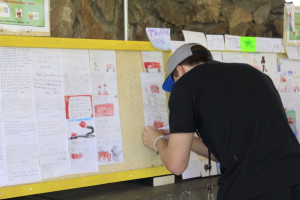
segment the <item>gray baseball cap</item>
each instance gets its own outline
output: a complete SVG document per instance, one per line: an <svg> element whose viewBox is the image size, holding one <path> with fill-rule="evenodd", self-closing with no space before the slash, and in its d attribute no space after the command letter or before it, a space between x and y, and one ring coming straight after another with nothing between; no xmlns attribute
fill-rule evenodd
<svg viewBox="0 0 300 200"><path fill-rule="evenodd" d="M193 55L191 48L196 45L200 45L196 43L189 43L181 46L177 49L176 50L169 59L167 63L167 69L169 74L165 81L164 82L162 87L165 91L170 92L171 92L174 82L172 75L173 72L178 65L179 64L184 60L189 57Z"/></svg>

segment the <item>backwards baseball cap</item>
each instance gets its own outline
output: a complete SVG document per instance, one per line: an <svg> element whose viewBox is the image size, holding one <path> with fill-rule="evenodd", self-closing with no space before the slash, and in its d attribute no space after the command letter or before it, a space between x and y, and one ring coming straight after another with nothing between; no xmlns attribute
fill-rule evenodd
<svg viewBox="0 0 300 200"><path fill-rule="evenodd" d="M201 50L192 51L191 48L196 45L200 45L196 43L189 43L181 46L177 49L176 50L169 59L167 63L167 69L169 74L162 86L163 89L168 92L171 92L172 88L175 83L173 79L173 72L178 65L187 58L193 55L200 53L204 53L208 54L209 51L207 50L208 52Z"/></svg>

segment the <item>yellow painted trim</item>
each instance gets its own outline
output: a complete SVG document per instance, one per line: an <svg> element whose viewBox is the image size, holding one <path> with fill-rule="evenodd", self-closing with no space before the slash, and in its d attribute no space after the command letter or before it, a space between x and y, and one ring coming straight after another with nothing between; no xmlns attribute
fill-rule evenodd
<svg viewBox="0 0 300 200"><path fill-rule="evenodd" d="M67 179L55 181L44 182L29 184L16 186L12 186L0 188L0 199L10 198L31 195L50 192L77 188L91 186L104 184L117 182L138 179L159 176L171 174L165 167L157 167L153 168L150 168L121 172L91 176L77 178Z"/></svg>
<svg viewBox="0 0 300 200"><path fill-rule="evenodd" d="M23 47L46 48L55 48L78 49L92 49L115 50L139 50L137 51L145 50L149 50L153 51L158 50L153 47L150 42L142 41L133 41L111 40L87 39L64 38L42 37L15 36L0 36L0 47Z"/></svg>

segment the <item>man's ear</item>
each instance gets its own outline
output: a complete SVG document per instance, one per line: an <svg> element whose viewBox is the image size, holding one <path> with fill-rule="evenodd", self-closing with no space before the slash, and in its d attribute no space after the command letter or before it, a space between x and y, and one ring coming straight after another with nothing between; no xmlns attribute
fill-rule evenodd
<svg viewBox="0 0 300 200"><path fill-rule="evenodd" d="M185 74L185 70L183 66L182 65L178 65L176 68L180 76L184 74Z"/></svg>

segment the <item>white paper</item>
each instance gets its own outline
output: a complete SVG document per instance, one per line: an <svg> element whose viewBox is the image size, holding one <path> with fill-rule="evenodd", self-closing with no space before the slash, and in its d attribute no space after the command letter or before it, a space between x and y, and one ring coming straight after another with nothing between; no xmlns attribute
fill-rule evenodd
<svg viewBox="0 0 300 200"><path fill-rule="evenodd" d="M300 141L299 131L300 123L300 71L299 67L300 61L291 60L287 59L281 59L279 62L279 69L280 71L272 76L273 81L276 87L280 94L284 107L286 110L287 115L290 114L290 116L287 116L289 120L288 119L289 124L295 135L298 139Z"/></svg>
<svg viewBox="0 0 300 200"><path fill-rule="evenodd" d="M33 90L32 86L31 67L31 49L19 48L6 48L2 47L4 48L0 48L0 53L1 57L0 62L0 74L1 82L2 100L3 114L7 120L13 119L32 118L35 117L34 113Z"/></svg>
<svg viewBox="0 0 300 200"><path fill-rule="evenodd" d="M0 62L0 72L1 82L2 102L3 116L6 116L3 120L3 130L4 150L6 158L8 185L20 184L39 181L41 180L38 156L36 119L35 112L31 65L32 51L31 49L19 48L0 48L0 53L1 57Z"/></svg>
<svg viewBox="0 0 300 200"><path fill-rule="evenodd" d="M0 107L0 186L3 186L7 184L8 183L7 168L7 164L6 166L7 160L6 162L5 146L3 132L2 110L2 106L1 106ZM1 96L0 94L0 105L1 105Z"/></svg>
<svg viewBox="0 0 300 200"><path fill-rule="evenodd" d="M249 53L235 52L223 52L223 62L230 63L245 63L250 64L251 62L251 58Z"/></svg>
<svg viewBox="0 0 300 200"><path fill-rule="evenodd" d="M189 162L188 166L184 172L183 171L182 178L183 180L197 177L201 177L201 161L199 160L194 160Z"/></svg>
<svg viewBox="0 0 300 200"><path fill-rule="evenodd" d="M67 131L65 120L64 93L63 80L63 76L59 51L52 49L32 49L34 55L32 59L34 93L37 119L38 133L38 145L39 159L42 179L46 179L70 174L71 168L68 148Z"/></svg>
<svg viewBox="0 0 300 200"><path fill-rule="evenodd" d="M277 54L275 53L249 53L250 57L250 65L267 74L270 75L270 76L278 71L277 64Z"/></svg>
<svg viewBox="0 0 300 200"><path fill-rule="evenodd" d="M7 162L7 172L9 181L7 185L11 185L27 183L41 181L38 154L38 149L36 135L36 127L35 120L29 119L24 119L22 120L18 120L4 121L5 150Z"/></svg>
<svg viewBox="0 0 300 200"><path fill-rule="evenodd" d="M279 63L279 68L280 70L278 74L277 75L277 81L275 80L277 88L280 93L299 93L300 91L300 69L299 67L300 61L297 61L285 59L281 59Z"/></svg>
<svg viewBox="0 0 300 200"><path fill-rule="evenodd" d="M205 47L207 48L207 41L204 33L203 32L199 32L189 31L184 30L182 31L185 39L186 44L187 43L196 43L200 44Z"/></svg>
<svg viewBox="0 0 300 200"><path fill-rule="evenodd" d="M299 120L300 118L300 95L299 93L292 93L280 92L280 94L282 101L283 105L285 109L286 115L287 113L288 122L294 134L300 142L299 130L300 124Z"/></svg>
<svg viewBox="0 0 300 200"><path fill-rule="evenodd" d="M164 72L163 61L163 55L161 51L141 51L142 59L145 73L146 72Z"/></svg>
<svg viewBox="0 0 300 200"><path fill-rule="evenodd" d="M89 55L88 50L75 50L63 49L65 50L61 50L62 60L63 71L64 77L64 81L65 95L81 95L90 94L91 92L91 79L89 67Z"/></svg>
<svg viewBox="0 0 300 200"><path fill-rule="evenodd" d="M164 73L141 73L141 80L144 108L145 126L152 126L156 128L160 128L164 126L168 126L168 116L166 100L166 95L165 91L161 87L164 81Z"/></svg>
<svg viewBox="0 0 300 200"><path fill-rule="evenodd" d="M225 45L224 49L226 50L235 51L241 51L240 40L240 36L229 35L225 35Z"/></svg>
<svg viewBox="0 0 300 200"><path fill-rule="evenodd" d="M91 63L90 68L92 73L93 97L93 104L95 112L95 133L97 142L97 146L98 160L99 165L103 165L123 162L123 150L121 133L120 118L119 108L118 91L117 83L116 60L115 51L101 50L91 50L90 53L90 59Z"/></svg>
<svg viewBox="0 0 300 200"><path fill-rule="evenodd" d="M177 47L178 48L184 44L186 44L186 42L184 41L171 41L172 54L173 53L176 51Z"/></svg>
<svg viewBox="0 0 300 200"><path fill-rule="evenodd" d="M96 141L95 134L94 130L95 126L93 118L86 118L88 119L83 119L69 120L68 123L69 142L69 146L71 161L71 173L76 174L94 172L98 172L99 170L98 166L97 151Z"/></svg>
<svg viewBox="0 0 300 200"><path fill-rule="evenodd" d="M283 39L277 38L270 38L256 37L256 52L266 52L281 53L285 53L284 45L283 43Z"/></svg>
<svg viewBox="0 0 300 200"><path fill-rule="evenodd" d="M213 59L213 60L221 62L223 62L223 59L222 52L211 51L211 52Z"/></svg>
<svg viewBox="0 0 300 200"><path fill-rule="evenodd" d="M93 117L92 100L92 96L90 95L75 95L71 96L67 96L65 97L66 105L66 111L67 119L78 119L82 118Z"/></svg>
<svg viewBox="0 0 300 200"><path fill-rule="evenodd" d="M163 50L171 50L171 45L170 28L146 28L146 32L149 39L151 43L155 48Z"/></svg>
<svg viewBox="0 0 300 200"><path fill-rule="evenodd" d="M212 35L206 34L208 49L211 50L224 50L224 36L222 35Z"/></svg>
<svg viewBox="0 0 300 200"><path fill-rule="evenodd" d="M298 46L285 46L287 53L288 58L294 60L300 60L300 50Z"/></svg>

